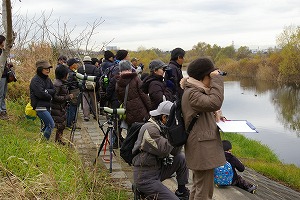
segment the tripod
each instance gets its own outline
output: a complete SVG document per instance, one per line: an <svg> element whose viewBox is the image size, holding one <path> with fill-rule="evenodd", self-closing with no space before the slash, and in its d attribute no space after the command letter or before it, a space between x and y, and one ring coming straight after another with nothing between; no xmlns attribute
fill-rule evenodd
<svg viewBox="0 0 300 200"><path fill-rule="evenodd" d="M112 158L113 154L116 156L115 152L113 150L113 145L114 141L113 138L113 134L114 134L116 139L118 139L118 137L115 130L114 126L117 122L118 116L119 115L115 113L111 113L107 121L100 125L99 126L102 131L104 134L104 139L103 139L98 151L97 156L94 161L94 165L95 165L98 157L99 157L100 153L104 146L106 141L108 140L109 145L110 159L109 158L110 164L109 171L111 174L112 170ZM108 128L107 129L105 133L103 127L106 124L108 124ZM104 111L106 112L105 109Z"/></svg>
<svg viewBox="0 0 300 200"><path fill-rule="evenodd" d="M84 95L82 87L79 87L80 91L77 97L76 112L74 120L72 122L72 127L70 137L70 143L69 145L71 148L74 140L74 135L76 128L78 116L79 107L84 97L88 103L89 107L91 107L91 103L89 102L87 97L85 96L87 95ZM93 110L92 108L91 110L93 115L96 116L96 114ZM96 107L95 109L97 110L97 105L95 105Z"/></svg>

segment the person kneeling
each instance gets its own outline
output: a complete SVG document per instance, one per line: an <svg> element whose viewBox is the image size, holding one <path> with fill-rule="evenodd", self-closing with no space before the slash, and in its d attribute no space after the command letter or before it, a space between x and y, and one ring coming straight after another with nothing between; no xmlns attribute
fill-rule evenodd
<svg viewBox="0 0 300 200"><path fill-rule="evenodd" d="M151 118L141 128L133 149L133 153L139 151L139 153L133 158L134 174L134 182L138 190L144 194L147 198L154 199L169 199L171 200L176 199L187 200L189 197L189 191L185 186L188 182L188 178L189 174L184 155L182 152L182 147L174 148L168 141L165 131L165 125L169 116L171 107L173 103L169 101L165 101L160 103L157 109L150 111ZM162 184L162 181L171 177L174 172L176 172L176 177L178 185L178 189L176 190L175 194Z"/></svg>

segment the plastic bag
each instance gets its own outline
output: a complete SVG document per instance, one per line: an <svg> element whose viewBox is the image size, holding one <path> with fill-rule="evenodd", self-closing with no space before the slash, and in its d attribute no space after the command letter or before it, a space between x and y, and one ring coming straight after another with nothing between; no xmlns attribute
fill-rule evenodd
<svg viewBox="0 0 300 200"><path fill-rule="evenodd" d="M30 102L26 105L25 110L25 115L27 119L30 119L35 120L37 116L37 114L36 110L32 109L34 108L32 107Z"/></svg>

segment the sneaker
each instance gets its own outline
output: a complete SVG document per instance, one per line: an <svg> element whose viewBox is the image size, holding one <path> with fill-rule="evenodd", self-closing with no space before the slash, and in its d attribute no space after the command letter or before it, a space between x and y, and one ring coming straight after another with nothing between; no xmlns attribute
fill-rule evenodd
<svg viewBox="0 0 300 200"><path fill-rule="evenodd" d="M248 189L246 190L249 192L253 194L256 192L257 187L258 186L254 185Z"/></svg>
<svg viewBox="0 0 300 200"><path fill-rule="evenodd" d="M89 117L84 117L84 121L89 121Z"/></svg>
<svg viewBox="0 0 300 200"><path fill-rule="evenodd" d="M66 129L70 131L72 130L72 127L68 127L67 125Z"/></svg>
<svg viewBox="0 0 300 200"><path fill-rule="evenodd" d="M187 187L185 192L180 192L177 190L175 191L175 195L181 200L189 200L189 198L190 192L188 188Z"/></svg>

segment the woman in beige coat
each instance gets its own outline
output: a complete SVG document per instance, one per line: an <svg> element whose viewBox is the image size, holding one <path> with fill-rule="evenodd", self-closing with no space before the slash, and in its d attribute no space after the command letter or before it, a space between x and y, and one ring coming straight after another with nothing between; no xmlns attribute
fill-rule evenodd
<svg viewBox="0 0 300 200"><path fill-rule="evenodd" d="M192 170L193 174L193 184L190 196L190 200L200 200L212 199L214 186L214 168L222 165L226 162L219 131L219 130L215 122L220 120L220 115L218 115L224 98L224 86L222 77L209 58L202 57L197 59L190 63L187 70L189 77L181 80L181 85L184 90L184 93L182 99L182 107L185 126L187 127L195 115L199 114L199 117L189 135L187 143L185 145L185 150L186 160L188 168Z"/></svg>

